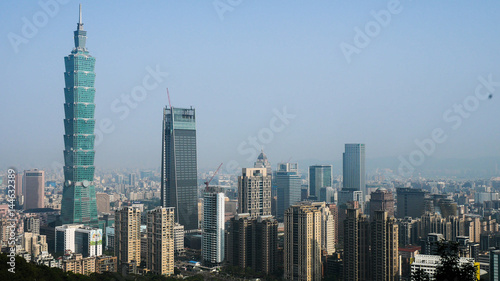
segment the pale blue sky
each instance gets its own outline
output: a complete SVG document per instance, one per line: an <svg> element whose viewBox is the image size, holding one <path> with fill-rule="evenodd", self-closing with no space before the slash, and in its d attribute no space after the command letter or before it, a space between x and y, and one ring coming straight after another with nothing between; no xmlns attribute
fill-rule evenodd
<svg viewBox="0 0 500 281"><path fill-rule="evenodd" d="M361 142L366 144L367 158L406 156L416 149L415 140L429 137L433 129L441 127L449 138L435 148L432 158L470 158L500 155L499 104L500 86L492 99L480 101L477 109L455 131L443 118L444 113L473 94L481 76L500 82L500 2L444 1L434 2L400 1L399 13L391 15L390 22L376 33L367 46L352 56L349 64L340 47L341 43L354 44L355 28L365 29L374 18L370 11L387 10L388 1L243 1L219 17L212 1L82 1L84 28L88 33L87 47L96 60L96 120L109 118L115 127L96 149L96 166L101 168L128 167L154 168L160 165L162 108L168 103L165 87L169 88L173 105L180 107L194 106L197 111L198 162L200 168L216 168L220 162L236 161L242 166L250 166L249 154L240 154L250 148L241 143L267 129L276 111L284 108L295 117L263 147L274 167L278 161L310 159L326 162L341 159L345 143ZM23 35L23 17L33 23L33 16L45 13L37 1L1 1L0 6L0 49L3 59L0 69L2 90L0 166L36 167L62 160L63 150L64 57L73 49L73 34L78 18L78 1L67 0L67 4L58 4L58 11L15 51L9 40L9 34ZM130 94L133 88L141 85L149 67L162 70L170 75L152 91L122 121L110 105L123 94Z"/></svg>

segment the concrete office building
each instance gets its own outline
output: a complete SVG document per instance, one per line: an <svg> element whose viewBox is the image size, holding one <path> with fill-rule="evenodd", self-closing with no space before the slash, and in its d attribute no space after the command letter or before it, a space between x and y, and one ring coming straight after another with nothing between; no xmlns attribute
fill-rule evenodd
<svg viewBox="0 0 500 281"><path fill-rule="evenodd" d="M283 220L285 210L289 208L293 204L297 203L301 201L301 178L298 172L298 163L279 163L276 173L276 179L275 179L277 190L277 219Z"/></svg>
<svg viewBox="0 0 500 281"><path fill-rule="evenodd" d="M331 187L332 183L333 165L314 165L309 167L309 199L313 201L318 201L320 198L320 192L321 188L326 187Z"/></svg>
<svg viewBox="0 0 500 281"><path fill-rule="evenodd" d="M68 250L74 253L76 252L75 241L75 231L79 228L85 226L82 224L66 224L68 225L57 226L55 229L55 252L62 253Z"/></svg>
<svg viewBox="0 0 500 281"><path fill-rule="evenodd" d="M24 192L24 209L26 210L40 208L44 208L44 195L45 177L45 172L37 169L33 170L28 170L24 172L24 181L23 179L25 189Z"/></svg>
<svg viewBox="0 0 500 281"><path fill-rule="evenodd" d="M396 218L403 218L407 217L418 218L424 214L425 210L425 196L426 192L422 189L404 188L396 188L397 196L397 205Z"/></svg>
<svg viewBox="0 0 500 281"><path fill-rule="evenodd" d="M343 187L346 188L354 188L354 189L362 192L364 196L368 195L366 188L365 155L365 144L345 144L345 151L343 154Z"/></svg>

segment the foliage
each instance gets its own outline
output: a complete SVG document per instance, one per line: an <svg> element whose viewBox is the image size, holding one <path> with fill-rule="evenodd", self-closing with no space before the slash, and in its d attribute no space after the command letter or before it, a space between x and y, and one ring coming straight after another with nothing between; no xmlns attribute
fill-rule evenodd
<svg viewBox="0 0 500 281"><path fill-rule="evenodd" d="M161 281L177 280L176 278L154 275L149 275L143 276L137 275L133 275L125 277L118 273L114 272L105 272L101 274L93 273L88 276L74 273L72 272L64 272L58 268L51 268L44 265L39 265L32 263L28 263L24 258L17 256L15 258L15 273L12 273L7 270L11 267L7 263L9 259L6 254L2 253L0 256L0 280L19 281L31 280L44 281L126 281L130 280L139 281L144 281L148 280ZM188 278L185 280L201 280L199 279L192 279Z"/></svg>
<svg viewBox="0 0 500 281"><path fill-rule="evenodd" d="M476 270L473 264L467 263L461 266L459 265L458 246L458 242L446 242L439 244L438 251L441 257L440 264L437 266L436 271L435 280L451 281L476 281Z"/></svg>
<svg viewBox="0 0 500 281"><path fill-rule="evenodd" d="M7 255L2 253L0 256L0 280L18 281L31 280L38 280L42 281L46 280L55 281L86 281L99 280L97 279L91 279L90 277L70 272L64 272L58 268L51 268L44 265L37 265L33 263L28 263L24 258L17 256L15 258L15 273L9 272L10 265L8 264L9 258Z"/></svg>

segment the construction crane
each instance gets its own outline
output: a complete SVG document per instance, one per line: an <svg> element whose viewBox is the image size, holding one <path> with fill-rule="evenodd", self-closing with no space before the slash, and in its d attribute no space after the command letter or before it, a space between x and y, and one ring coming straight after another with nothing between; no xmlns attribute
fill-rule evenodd
<svg viewBox="0 0 500 281"><path fill-rule="evenodd" d="M170 95L169 96L168 86L167 88L167 93L169 105L170 109L171 108Z"/></svg>
<svg viewBox="0 0 500 281"><path fill-rule="evenodd" d="M212 177L211 177L209 181L204 182L204 183L206 186L206 192L210 191L209 190L209 185L210 183L218 172L221 167L223 164L222 162L214 173Z"/></svg>

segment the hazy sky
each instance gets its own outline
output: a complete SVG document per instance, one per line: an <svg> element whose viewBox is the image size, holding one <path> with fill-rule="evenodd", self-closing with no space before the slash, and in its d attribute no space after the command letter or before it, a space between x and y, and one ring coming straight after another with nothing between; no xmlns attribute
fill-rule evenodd
<svg viewBox="0 0 500 281"><path fill-rule="evenodd" d="M407 156L418 148L414 141L431 137L433 130L442 130L437 144L427 158L470 158L500 155L499 105L500 97L500 51L500 3L496 1L434 1L250 1L222 0L213 1L82 1L84 29L88 32L87 48L96 59L96 126L106 132L96 150L95 164L98 168L131 167L157 168L160 164L162 109L168 102L166 91L168 86L173 107L196 107L198 156L199 168L216 168L220 162L250 166L255 149L249 142L253 137L255 147L263 146L273 166L280 161L310 159L326 162L341 159L345 143L366 143L367 158ZM35 1L0 1L1 94L0 127L0 166L36 167L63 161L64 58L74 48L73 35L78 19L78 2L69 0L41 0L48 8ZM145 79L149 85L144 96L140 91ZM278 118L285 108L289 116ZM130 104L123 101L133 93ZM485 99L489 90L494 96ZM454 106L465 103L465 109ZM101 128L100 120L108 120ZM154 77L148 73L160 71Z"/></svg>

